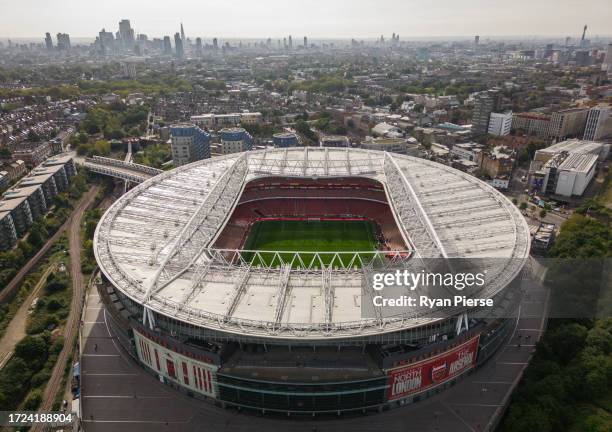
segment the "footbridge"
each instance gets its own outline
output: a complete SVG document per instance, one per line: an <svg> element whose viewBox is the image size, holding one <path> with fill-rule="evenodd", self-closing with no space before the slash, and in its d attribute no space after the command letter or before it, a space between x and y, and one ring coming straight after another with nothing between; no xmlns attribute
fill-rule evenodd
<svg viewBox="0 0 612 432"><path fill-rule="evenodd" d="M140 183L153 177L164 171L144 165L125 161L97 156L91 158L86 158L84 162L84 166L93 172L136 183Z"/></svg>

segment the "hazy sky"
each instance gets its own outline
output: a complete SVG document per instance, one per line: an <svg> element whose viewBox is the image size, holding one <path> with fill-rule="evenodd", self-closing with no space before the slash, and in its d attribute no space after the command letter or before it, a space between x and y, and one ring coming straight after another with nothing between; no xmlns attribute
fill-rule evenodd
<svg viewBox="0 0 612 432"><path fill-rule="evenodd" d="M49 31L54 35L59 32L67 32L73 37L94 37L100 29L117 31L119 19L129 18L136 33L146 33L149 37L175 34L182 20L188 37L201 36L205 38L216 36L221 38L276 37L290 34L297 38L307 35L311 37L366 38L396 32L405 37L466 36L550 35L575 36L580 34L584 24L589 24L588 37L612 35L612 0L176 0L0 0L0 37L38 37Z"/></svg>

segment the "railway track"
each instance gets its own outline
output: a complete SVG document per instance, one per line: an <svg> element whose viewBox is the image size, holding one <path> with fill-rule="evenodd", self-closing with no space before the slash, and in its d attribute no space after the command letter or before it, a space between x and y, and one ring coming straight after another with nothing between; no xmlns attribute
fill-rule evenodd
<svg viewBox="0 0 612 432"><path fill-rule="evenodd" d="M65 345L60 353L44 392L42 401L39 408L39 412L50 412L61 384L66 363L73 353L73 341L77 333L83 304L84 288L84 280L81 270L81 254L82 246L80 234L80 228L84 213L93 202L99 190L99 186L94 185L86 194L69 220L68 232L70 256L70 270L72 281L73 293L70 311L65 327L64 337ZM32 426L31 431L42 431L42 425Z"/></svg>

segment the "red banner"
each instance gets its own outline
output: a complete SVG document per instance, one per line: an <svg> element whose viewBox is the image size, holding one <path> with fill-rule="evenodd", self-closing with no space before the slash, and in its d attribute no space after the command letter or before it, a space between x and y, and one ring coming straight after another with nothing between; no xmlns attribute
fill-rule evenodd
<svg viewBox="0 0 612 432"><path fill-rule="evenodd" d="M392 400L404 397L412 394L421 392L429 388L442 383L470 369L475 365L479 336L477 336L448 351L422 361L388 371L388 381L389 387L388 396L388 400Z"/></svg>

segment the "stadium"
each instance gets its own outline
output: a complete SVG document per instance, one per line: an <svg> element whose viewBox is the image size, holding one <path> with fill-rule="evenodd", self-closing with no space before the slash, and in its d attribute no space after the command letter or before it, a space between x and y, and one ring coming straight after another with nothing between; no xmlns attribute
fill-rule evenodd
<svg viewBox="0 0 612 432"><path fill-rule="evenodd" d="M198 161L160 174L132 189L110 207L97 226L93 248L102 274L99 290L108 310L108 322L123 347L144 367L163 382L195 398L205 399L225 408L253 410L272 415L316 415L379 411L418 401L446 389L488 359L503 342L514 322L506 317L518 307L520 279L531 241L527 225L517 208L491 186L460 171L427 160L383 152L355 149L307 147L253 151ZM364 282L373 271L404 268L426 259L475 258L505 263L490 266L491 278L478 296L495 299L500 308L484 315L470 309L449 309L445 315L431 315L425 311L401 316L364 316L362 309L371 293Z"/></svg>

